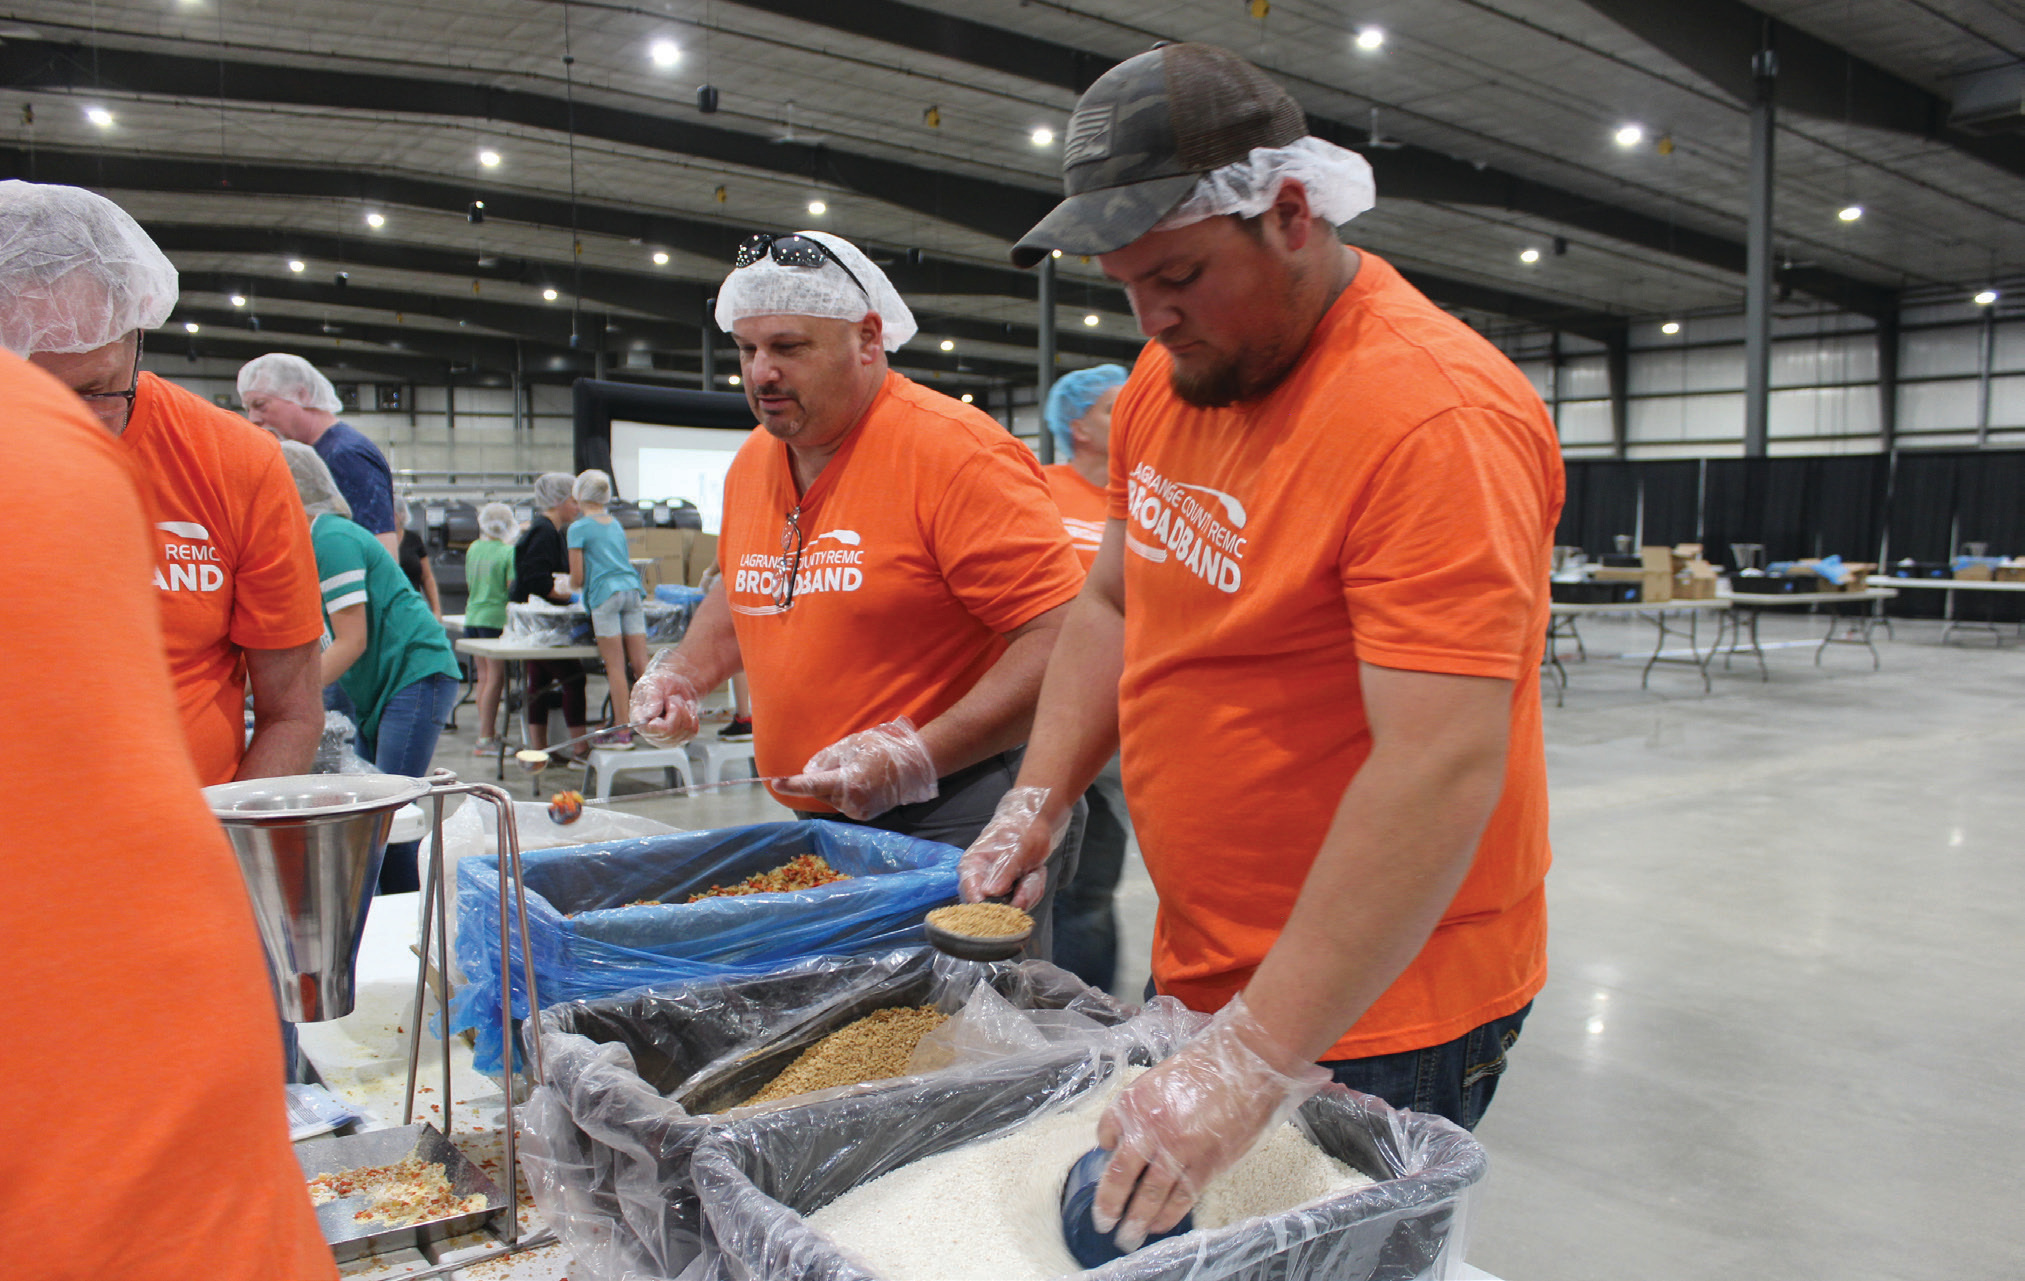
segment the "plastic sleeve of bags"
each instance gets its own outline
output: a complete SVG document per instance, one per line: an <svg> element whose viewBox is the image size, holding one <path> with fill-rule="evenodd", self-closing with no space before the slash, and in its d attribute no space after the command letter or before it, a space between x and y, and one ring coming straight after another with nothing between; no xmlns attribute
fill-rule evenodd
<svg viewBox="0 0 2025 1281"><path fill-rule="evenodd" d="M918 946L868 956L815 958L762 976L720 978L550 1006L542 1014L546 1075L529 1102L522 1158L535 1198L580 1265L597 1278L674 1277L703 1253L699 1208L690 1182L689 1155L704 1133L731 1118L792 1110L820 1100L874 1094L896 1087L893 1079L814 1092L754 1109L736 1107L818 1039L876 1009L931 1004L953 1015L941 1030L952 1034L909 1065L909 1072L962 1071L973 1065L1018 1056L1059 1056L1090 1045L1139 1046L1156 1055L1191 1036L1202 1020L1165 998L1136 1018L1131 1009L1045 962L975 964Z"/></svg>
<svg viewBox="0 0 2025 1281"><path fill-rule="evenodd" d="M905 1088L744 1119L709 1132L692 1155L692 1174L722 1275L762 1280L880 1281L864 1264L845 1254L803 1217L852 1189L914 1161L1005 1132L1092 1089L1122 1064L1112 1053L1094 1053L1038 1065L1029 1059L1005 1060L911 1083ZM1244 1281L1304 1277L1344 1281L1412 1281L1458 1277L1466 1245L1470 1192L1487 1167L1483 1149L1469 1134L1442 1118L1392 1109L1384 1101L1331 1084L1301 1107L1294 1122L1325 1151L1379 1180L1304 1207L1162 1241L1088 1274L1109 1281Z"/></svg>
<svg viewBox="0 0 2025 1281"><path fill-rule="evenodd" d="M731 975L756 976L809 957L879 951L923 940L922 918L929 909L955 902L959 849L873 828L822 821L789 821L524 853L530 950L543 1004L602 996L628 989ZM471 981L453 1002L453 1030L475 1029L478 1070L496 1073L502 1061L499 982L498 873L493 856L460 860L457 875L457 963ZM690 894L738 882L812 852L849 878L813 889L683 902ZM516 920L511 938L514 1019L528 1015L520 958L523 949Z"/></svg>

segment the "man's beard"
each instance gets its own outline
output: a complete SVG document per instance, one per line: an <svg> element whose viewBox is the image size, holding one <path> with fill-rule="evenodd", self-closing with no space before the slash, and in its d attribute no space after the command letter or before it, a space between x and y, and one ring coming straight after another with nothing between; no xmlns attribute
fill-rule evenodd
<svg viewBox="0 0 2025 1281"><path fill-rule="evenodd" d="M1170 386L1175 395L1188 404L1196 408L1219 409L1243 401L1256 399L1268 393L1281 382L1296 362L1299 352L1290 355L1274 350L1241 350L1205 368L1187 372L1179 363L1170 364Z"/></svg>

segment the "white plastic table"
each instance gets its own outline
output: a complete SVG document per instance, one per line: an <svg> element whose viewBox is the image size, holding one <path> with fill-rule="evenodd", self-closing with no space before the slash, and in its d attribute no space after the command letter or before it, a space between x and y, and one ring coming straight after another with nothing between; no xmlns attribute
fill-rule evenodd
<svg viewBox="0 0 2025 1281"><path fill-rule="evenodd" d="M1943 613L1946 624L1942 633L1942 643L1946 643L1953 632L1960 630L1988 632L1996 638L1999 645L2003 644L2003 634L1998 624L1984 621L1960 621L1955 618L1956 592L1963 591L1992 593L2025 592L2025 582L2005 582L1977 580L1904 578L1889 576L1873 576L1870 581L1888 583L1896 589L1937 590L1946 592ZM2025 621L2019 624L2020 635L2025 635Z"/></svg>
<svg viewBox="0 0 2025 1281"><path fill-rule="evenodd" d="M1558 679L1557 706L1561 704L1569 680L1553 643L1557 639L1574 639L1580 648L1582 642L1576 626L1580 618L1604 614L1625 614L1645 617L1656 626L1655 647L1641 674L1641 688L1647 688L1652 669L1661 662L1695 667L1701 673L1705 694L1712 688L1708 668L1717 650L1714 645L1704 656L1698 645L1698 619L1703 613L1727 611L1730 601L1722 598L1706 599L1596 603L1552 603L1545 663ZM1668 657L1664 652L1668 636L1687 640L1690 658ZM1683 630L1669 615L1683 615L1689 625Z"/></svg>
<svg viewBox="0 0 2025 1281"><path fill-rule="evenodd" d="M1754 654L1761 671L1761 682L1770 680L1759 638L1759 618L1767 610L1790 610L1819 605L1830 606L1829 629L1815 652L1814 663L1818 667L1829 644L1859 644L1870 650L1874 671L1881 668L1881 658L1871 638L1874 627L1883 620L1867 607L1852 616L1834 607L1856 604L1869 605L1896 597L1892 589L1872 587L1857 592L1806 592L1783 595L1729 592L1718 597L1730 601L1732 610L1718 624L1717 649L1721 649L1724 629L1730 631L1731 645L1724 653L1725 670L1740 651ZM1840 623L1850 625L1849 634L1837 636ZM1743 642L1748 631L1748 650Z"/></svg>

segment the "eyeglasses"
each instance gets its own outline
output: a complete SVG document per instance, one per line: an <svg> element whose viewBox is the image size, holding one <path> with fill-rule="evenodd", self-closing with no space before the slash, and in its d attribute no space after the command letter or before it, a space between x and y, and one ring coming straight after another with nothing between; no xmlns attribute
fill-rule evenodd
<svg viewBox="0 0 2025 1281"><path fill-rule="evenodd" d="M94 414L107 423L117 421L122 429L131 416L138 389L138 379L144 343L144 335L136 333L136 354L128 386L124 391L100 393L78 393L79 397Z"/></svg>
<svg viewBox="0 0 2025 1281"><path fill-rule="evenodd" d="M791 607L795 598L795 586L803 544L803 532L799 524L799 504L787 514L781 541L781 573L777 575L773 601L777 612L784 612Z"/></svg>
<svg viewBox="0 0 2025 1281"><path fill-rule="evenodd" d="M734 269L742 269L767 256L780 265L795 267L819 268L827 262L836 264L870 301L869 291L837 254L821 241L799 233L776 237L772 233L755 233L742 243L734 257Z"/></svg>

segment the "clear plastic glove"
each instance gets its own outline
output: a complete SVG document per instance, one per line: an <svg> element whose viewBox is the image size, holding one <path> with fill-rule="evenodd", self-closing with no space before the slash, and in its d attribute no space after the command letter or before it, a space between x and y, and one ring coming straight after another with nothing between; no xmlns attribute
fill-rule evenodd
<svg viewBox="0 0 2025 1281"><path fill-rule="evenodd" d="M959 896L969 903L1012 893L1011 905L1028 911L1041 901L1046 885L1045 863L1067 828L1067 815L1054 825L1042 818L1050 788L1014 787L1002 797L989 824L968 847L959 865Z"/></svg>
<svg viewBox="0 0 2025 1281"><path fill-rule="evenodd" d="M1129 1252L1151 1233L1171 1229L1192 1207L1208 1182L1243 1158L1263 1135L1330 1080L1330 1073L1310 1062L1293 1059L1251 1014L1240 994L1224 1007L1197 1038L1145 1074L1111 1104L1098 1126L1099 1145L1115 1151L1094 1198L1093 1223L1102 1232L1121 1224L1117 1243Z"/></svg>
<svg viewBox="0 0 2025 1281"><path fill-rule="evenodd" d="M932 799L939 793L935 767L925 743L909 719L904 717L850 735L812 755L801 772L773 785L778 793L821 799L854 820L869 820L897 806Z"/></svg>
<svg viewBox="0 0 2025 1281"><path fill-rule="evenodd" d="M672 747L696 736L700 727L700 704L704 694L690 665L673 650L663 650L654 657L632 687L628 719L642 736L657 747Z"/></svg>

